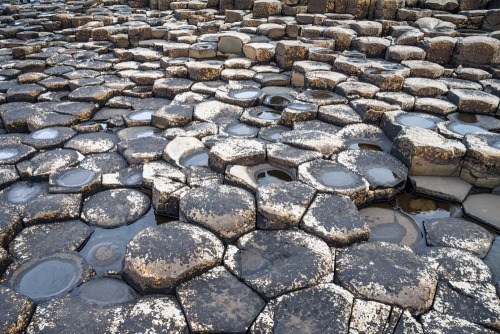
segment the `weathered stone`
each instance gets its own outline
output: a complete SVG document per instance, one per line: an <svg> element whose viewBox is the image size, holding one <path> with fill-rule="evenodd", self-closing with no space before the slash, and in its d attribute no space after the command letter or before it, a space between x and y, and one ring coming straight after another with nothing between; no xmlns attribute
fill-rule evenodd
<svg viewBox="0 0 500 334"><path fill-rule="evenodd" d="M301 231L287 230L285 231L256 231L246 234L238 240L236 246L232 246L225 255L224 262L226 268L267 299L273 298L282 294L309 286L328 278L333 272L332 254L328 246L321 240Z"/></svg>
<svg viewBox="0 0 500 334"><path fill-rule="evenodd" d="M241 139L229 139L224 142L214 145L209 152L209 164L211 168L218 172L224 173L227 166L230 165L239 165L250 166L265 162L265 145L261 141L248 139L247 140Z"/></svg>
<svg viewBox="0 0 500 334"><path fill-rule="evenodd" d="M78 220L74 221L37 225L26 228L13 240L9 247L9 252L13 259L20 260L26 260L38 257L41 257L64 251L74 251L79 249L82 244L86 241L92 232L90 227ZM57 243L57 247L53 246Z"/></svg>
<svg viewBox="0 0 500 334"><path fill-rule="evenodd" d="M298 182L291 182L283 184L270 184L259 187L256 194L258 212L262 217L258 216L257 224L260 228L267 229L281 229L291 227L297 227L312 200L313 200L315 193L314 189Z"/></svg>
<svg viewBox="0 0 500 334"><path fill-rule="evenodd" d="M100 192L86 199L83 207L81 216L84 221L99 227L110 228L121 226L132 222L140 218L146 213L150 206L150 201L148 197L137 190L125 189L114 189ZM109 206L103 207L102 203L108 203Z"/></svg>
<svg viewBox="0 0 500 334"><path fill-rule="evenodd" d="M386 303L398 305L418 313L424 312L431 307L437 284L437 277L433 271L426 267L425 263L408 248L392 244L378 242L355 245L339 254L336 263L336 280L343 286L354 293L364 297Z"/></svg>
<svg viewBox="0 0 500 334"><path fill-rule="evenodd" d="M440 313L435 311L431 311L422 316L421 320L422 326L427 333L434 334L493 334L494 332L485 328L481 326L476 325L466 320L462 319L449 315Z"/></svg>
<svg viewBox="0 0 500 334"><path fill-rule="evenodd" d="M207 270L221 262L224 250L222 242L213 234L203 229L190 224L178 222L173 222L166 224L146 228L138 234L129 242L125 259L125 278L140 291L147 293L170 292L180 283Z"/></svg>
<svg viewBox="0 0 500 334"><path fill-rule="evenodd" d="M405 164L408 168L410 175L454 176L458 173L462 159L465 154L465 146L459 142L447 139L436 133L430 130L414 127L402 130L395 139L392 146L391 153Z"/></svg>
<svg viewBox="0 0 500 334"><path fill-rule="evenodd" d="M390 314L391 306L372 301L365 301L361 299L355 299L354 301L349 328L349 333L359 333L382 332Z"/></svg>
<svg viewBox="0 0 500 334"><path fill-rule="evenodd" d="M80 194L46 194L48 195L38 197L30 201L24 211L24 215L23 222L24 226L29 226L38 224L73 219L78 218L80 213L82 197Z"/></svg>
<svg viewBox="0 0 500 334"><path fill-rule="evenodd" d="M206 273L180 285L176 290L176 292L185 313L191 329L196 332L202 332L211 331L237 333L246 333L253 321L265 304L265 303L258 295L232 275L223 266L219 266L212 269Z"/></svg>
<svg viewBox="0 0 500 334"><path fill-rule="evenodd" d="M308 288L281 296L269 302L266 307L256 319L250 330L250 334L279 333L289 333L293 332L310 333L325 331L325 333L348 333L350 313L353 303L353 295L342 288L334 284L319 284ZM300 319L303 317L308 320Z"/></svg>
<svg viewBox="0 0 500 334"><path fill-rule="evenodd" d="M35 309L34 303L28 298L4 286L0 286L0 298L1 302L0 330L4 333L18 333L24 330L28 323Z"/></svg>
<svg viewBox="0 0 500 334"><path fill-rule="evenodd" d="M464 201L463 205L465 214L496 230L500 230L500 217L498 211L499 210L498 203L499 198L500 200L500 195L490 194L485 193L481 194L477 194L471 195Z"/></svg>

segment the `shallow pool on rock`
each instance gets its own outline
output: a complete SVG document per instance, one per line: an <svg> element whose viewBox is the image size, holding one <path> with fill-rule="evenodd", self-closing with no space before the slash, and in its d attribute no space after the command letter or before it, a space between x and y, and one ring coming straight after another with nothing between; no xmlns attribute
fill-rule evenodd
<svg viewBox="0 0 500 334"><path fill-rule="evenodd" d="M340 169L330 168L326 168L320 171L319 170L317 177L319 182L320 182L327 186L334 187L345 187L350 185L356 183L357 179L355 174L346 170Z"/></svg>
<svg viewBox="0 0 500 334"><path fill-rule="evenodd" d="M192 166L208 166L208 150L202 150L204 151L197 152L187 156L181 159L179 162L180 165L185 167Z"/></svg>
<svg viewBox="0 0 500 334"><path fill-rule="evenodd" d="M96 173L85 169L70 169L64 173L58 178L54 181L60 186L67 187L79 187L87 184L92 181Z"/></svg>
<svg viewBox="0 0 500 334"><path fill-rule="evenodd" d="M279 169L264 169L266 170L257 171L255 174L255 178L259 186L267 185L268 184L283 183L290 182L294 180L293 176L289 172Z"/></svg>

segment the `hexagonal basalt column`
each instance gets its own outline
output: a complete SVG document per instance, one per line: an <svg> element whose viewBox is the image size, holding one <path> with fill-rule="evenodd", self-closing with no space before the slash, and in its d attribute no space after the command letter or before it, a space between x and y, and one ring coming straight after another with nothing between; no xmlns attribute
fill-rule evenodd
<svg viewBox="0 0 500 334"><path fill-rule="evenodd" d="M325 242L302 231L286 230L278 231L256 231L246 234L238 240L236 246L230 246L224 258L224 265L245 283L268 299L330 279L333 269L332 253Z"/></svg>
<svg viewBox="0 0 500 334"><path fill-rule="evenodd" d="M163 293L172 292L173 288L182 282L220 263L224 252L224 247L221 241L214 235L208 231L190 224L179 222L169 222L171 223L146 228L134 237L128 244L125 259L125 270L124 274L127 280L140 291L144 293Z"/></svg>

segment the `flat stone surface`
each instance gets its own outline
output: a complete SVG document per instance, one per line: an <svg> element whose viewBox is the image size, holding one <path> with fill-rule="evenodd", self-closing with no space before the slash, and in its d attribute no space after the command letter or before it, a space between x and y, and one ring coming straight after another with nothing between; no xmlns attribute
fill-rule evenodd
<svg viewBox="0 0 500 334"><path fill-rule="evenodd" d="M451 247L471 252L483 259L487 254L493 241L494 237L492 234L482 227L474 223L462 219L454 218L446 218L442 219L433 219L424 221L425 232L428 245L438 247Z"/></svg>
<svg viewBox="0 0 500 334"><path fill-rule="evenodd" d="M342 333L348 333L349 329L349 323L350 311L353 304L353 295L346 290L334 284L320 284L298 291L289 293L270 301L252 326L250 333L287 333L294 332L315 333L320 331Z"/></svg>
<svg viewBox="0 0 500 334"><path fill-rule="evenodd" d="M304 232L290 230L286 231L256 231L246 234L238 240L236 245L225 254L224 265L236 276L267 299L273 298L282 294L312 285L321 281L333 273L333 264L332 255L328 246L323 241Z"/></svg>
<svg viewBox="0 0 500 334"><path fill-rule="evenodd" d="M314 200L303 217L301 224L302 229L321 238L326 241L329 245L337 247L344 247L369 238L370 234L370 230L366 223L362 219L362 218L353 202L347 196L328 194L317 194Z"/></svg>
<svg viewBox="0 0 500 334"><path fill-rule="evenodd" d="M336 263L336 281L354 294L382 302L398 305L418 313L426 312L432 305L433 297L436 291L437 277L433 271L429 269L423 261L408 248L388 243L379 242L356 245L339 254Z"/></svg>
<svg viewBox="0 0 500 334"><path fill-rule="evenodd" d="M422 195L442 200L461 203L465 200L473 186L460 178L456 177L421 176L408 176L415 192Z"/></svg>
<svg viewBox="0 0 500 334"><path fill-rule="evenodd" d="M186 193L181 200L179 206L180 211L187 221L200 225L212 231L222 238L228 240L235 239L255 228L256 217L255 198L248 192L239 188L225 185L212 185L212 186L196 188ZM217 201L207 201L206 198L217 198Z"/></svg>
<svg viewBox="0 0 500 334"><path fill-rule="evenodd" d="M86 199L83 205L81 218L86 222L99 227L110 228L126 225L142 217L148 210L150 206L150 201L148 197L139 191L130 189L114 189L100 192ZM114 203L108 208L103 208L102 203Z"/></svg>
<svg viewBox="0 0 500 334"><path fill-rule="evenodd" d="M134 237L128 244L125 259L125 278L140 291L147 293L155 293L172 291L174 287L186 280L203 272L221 263L224 250L223 244L215 235L204 229L193 225L179 222L175 222L158 226L146 228Z"/></svg>
<svg viewBox="0 0 500 334"><path fill-rule="evenodd" d="M0 300L2 301L0 309L1 313L0 320L0 329L6 333L14 333L22 331L27 326L32 315L35 309L34 303L28 298L4 286L0 286Z"/></svg>
<svg viewBox="0 0 500 334"><path fill-rule="evenodd" d="M196 332L217 332L246 333L255 318L265 305L265 302L254 292L230 273L222 266L218 266L188 282L182 284L176 289L176 293L184 310L191 329Z"/></svg>
<svg viewBox="0 0 500 334"><path fill-rule="evenodd" d="M500 199L500 195L488 194L476 194L474 195L470 195L463 203L465 214L494 229L500 230L500 217L498 213L499 208L497 204Z"/></svg>

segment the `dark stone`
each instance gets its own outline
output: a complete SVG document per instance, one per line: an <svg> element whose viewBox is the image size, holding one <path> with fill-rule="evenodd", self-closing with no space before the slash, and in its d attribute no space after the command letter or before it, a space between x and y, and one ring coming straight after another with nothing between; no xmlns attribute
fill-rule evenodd
<svg viewBox="0 0 500 334"><path fill-rule="evenodd" d="M301 231L291 230L279 231L256 231L246 234L237 241L236 246L230 246L224 258L224 265L236 276L267 299L270 299L285 293L307 287L319 282L331 280L333 268L332 254L327 244L320 239Z"/></svg>
<svg viewBox="0 0 500 334"><path fill-rule="evenodd" d="M422 313L429 309L432 305L437 283L437 276L432 270L428 269L424 262L408 248L393 244L380 242L355 245L338 254L336 263L335 280L354 294L386 303L398 305L417 313Z"/></svg>
<svg viewBox="0 0 500 334"><path fill-rule="evenodd" d="M0 331L3 333L19 333L23 331L27 325L35 309L34 303L28 298L4 286L0 286Z"/></svg>
<svg viewBox="0 0 500 334"><path fill-rule="evenodd" d="M186 316L191 330L196 333L207 332L230 333L246 333L254 320L265 305L265 302L257 294L231 274L222 266L219 266L212 269L206 273L180 285L176 290L176 292Z"/></svg>
<svg viewBox="0 0 500 334"><path fill-rule="evenodd" d="M142 293L169 293L179 284L221 263L224 250L223 244L215 235L197 226L180 222L169 222L171 223L146 228L134 237L127 246L124 275L128 281Z"/></svg>

